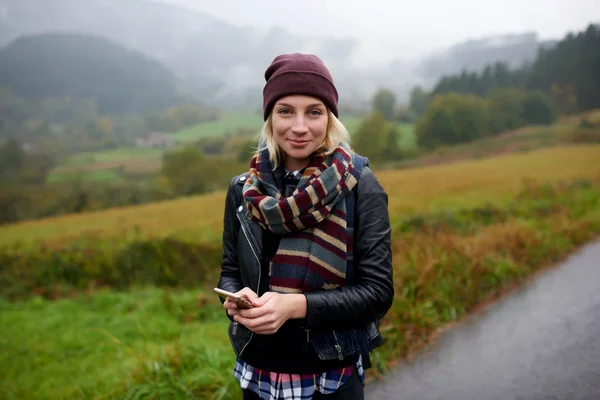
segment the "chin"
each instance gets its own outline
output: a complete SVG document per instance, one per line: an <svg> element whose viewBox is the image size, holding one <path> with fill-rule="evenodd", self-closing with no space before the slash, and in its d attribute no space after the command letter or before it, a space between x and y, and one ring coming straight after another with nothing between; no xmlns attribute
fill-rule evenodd
<svg viewBox="0 0 600 400"><path fill-rule="evenodd" d="M313 152L313 150L304 150L306 149L299 150L295 149L291 149L287 152L288 156L289 156L295 159L304 159L310 157Z"/></svg>

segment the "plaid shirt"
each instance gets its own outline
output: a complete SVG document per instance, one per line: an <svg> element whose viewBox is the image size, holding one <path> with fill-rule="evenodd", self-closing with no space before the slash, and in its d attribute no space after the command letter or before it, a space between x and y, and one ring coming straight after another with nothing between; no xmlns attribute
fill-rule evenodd
<svg viewBox="0 0 600 400"><path fill-rule="evenodd" d="M338 388L348 381L356 369L364 386L365 373L362 364L362 357L360 357L355 365L340 369L319 374L300 374L278 373L268 371L255 368L239 359L237 361L234 370L235 377L240 381L240 385L242 389L248 389L258 394L262 400L311 400L316 391L326 394L334 393Z"/></svg>

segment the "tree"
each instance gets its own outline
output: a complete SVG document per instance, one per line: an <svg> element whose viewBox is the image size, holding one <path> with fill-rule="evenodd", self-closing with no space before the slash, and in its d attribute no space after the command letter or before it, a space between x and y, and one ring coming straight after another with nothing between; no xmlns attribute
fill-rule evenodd
<svg viewBox="0 0 600 400"><path fill-rule="evenodd" d="M416 124L415 131L417 138L417 142L420 147L427 148L434 148L444 144L453 142L457 136L450 111L437 105L435 99L433 104L429 107L425 115L420 118Z"/></svg>
<svg viewBox="0 0 600 400"><path fill-rule="evenodd" d="M395 94L391 91L387 89L380 89L373 98L372 103L372 107L374 112L382 114L384 118L389 121L393 121L395 116L395 106L396 98Z"/></svg>
<svg viewBox="0 0 600 400"><path fill-rule="evenodd" d="M418 121L416 127L417 140L419 145L426 148L430 148L440 145L449 145L468 142L488 134L488 123L485 99L474 95L454 93L435 96L425 114Z"/></svg>
<svg viewBox="0 0 600 400"><path fill-rule="evenodd" d="M575 113L578 109L577 99L575 94L574 87L570 83L566 83L561 85L556 83L552 85L550 91L550 98L556 111L562 115L569 115Z"/></svg>
<svg viewBox="0 0 600 400"><path fill-rule="evenodd" d="M17 139L8 139L0 148L0 184L5 183L17 183L20 172L25 167L26 161L26 155Z"/></svg>
<svg viewBox="0 0 600 400"><path fill-rule="evenodd" d="M526 123L535 124L549 124L553 123L556 117L555 112L547 95L541 91L530 91L525 94L523 101L523 114Z"/></svg>
<svg viewBox="0 0 600 400"><path fill-rule="evenodd" d="M500 88L491 90L487 97L488 103L489 126L491 133L500 133L509 130L516 129L524 124L524 118L523 101L525 94L523 90L516 88Z"/></svg>
<svg viewBox="0 0 600 400"><path fill-rule="evenodd" d="M9 184L14 185L38 185L44 183L50 170L55 164L55 159L49 151L26 152L20 143L15 139L10 139L0 146L0 185L5 185Z"/></svg>
<svg viewBox="0 0 600 400"><path fill-rule="evenodd" d="M363 119L353 139L353 146L357 152L373 161L381 159L388 140L388 133L391 127L382 114L378 112L376 112Z"/></svg>
<svg viewBox="0 0 600 400"><path fill-rule="evenodd" d="M550 96L557 107L559 113L571 113L577 111L585 111L600 107L600 58L597 53L600 46L600 24L590 24L586 30L575 34L569 34L553 46L543 46L532 63L517 69L510 69L506 63L498 62L486 66L481 73L474 71L463 71L459 74L441 77L433 90L434 95L454 92L463 93L469 93L485 96L491 89L511 87L526 90L541 90Z"/></svg>
<svg viewBox="0 0 600 400"><path fill-rule="evenodd" d="M418 117L424 114L427 108L429 101L429 96L426 91L421 88L420 86L416 86L410 91L409 109L412 113Z"/></svg>
<svg viewBox="0 0 600 400"><path fill-rule="evenodd" d="M202 151L192 146L186 146L180 149L177 149L166 152L164 156L161 170L161 174L165 179L167 186L175 193L181 195L187 195L204 192L207 188L207 183L210 178L210 173L208 169L208 164Z"/></svg>
<svg viewBox="0 0 600 400"><path fill-rule="evenodd" d="M575 34L569 34L555 45L554 47L540 51L531 68L529 88L542 90L547 93L551 93L553 85L557 84L564 88L570 85L573 89L573 94L576 98L579 111L585 111L600 107L600 59L598 50L600 46L600 25L590 24L586 30Z"/></svg>
<svg viewBox="0 0 600 400"><path fill-rule="evenodd" d="M399 160L402 156L402 151L398 145L398 141L399 133L395 126L391 126L388 130L386 137L386 143L381 153L381 158L385 160Z"/></svg>

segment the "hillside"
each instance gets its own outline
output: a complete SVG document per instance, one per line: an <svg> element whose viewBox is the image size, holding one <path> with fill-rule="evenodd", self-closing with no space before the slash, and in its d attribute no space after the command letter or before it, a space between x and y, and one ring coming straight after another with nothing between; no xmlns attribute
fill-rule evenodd
<svg viewBox="0 0 600 400"><path fill-rule="evenodd" d="M129 50L122 46L103 38L75 33L51 33L20 37L0 51L0 86L6 87L16 95L31 100L54 98L90 99L96 102L101 113L122 114L144 112L154 109L165 108L178 99L177 80L167 68L137 51Z"/></svg>
<svg viewBox="0 0 600 400"><path fill-rule="evenodd" d="M422 154L418 157L389 163L385 168L410 168L451 163L512 153L521 153L560 146L585 143L600 143L600 110L593 110L588 112L562 117L552 125L529 125L493 136L481 138L467 143L450 146L443 146ZM589 127L581 126L588 123Z"/></svg>
<svg viewBox="0 0 600 400"><path fill-rule="evenodd" d="M471 70L479 70L490 64L501 62L512 68L517 68L533 62L540 48L551 48L556 45L556 41L541 41L536 33L530 32L521 34L509 34L470 40L455 45L442 52L432 55L421 62L420 67L424 78L434 81L441 76L459 73L464 69Z"/></svg>
<svg viewBox="0 0 600 400"><path fill-rule="evenodd" d="M463 199L461 206L473 206L486 202L498 202L518 192L525 181L557 181L578 178L598 178L600 145L586 145L540 150L524 154L512 154L480 160L475 160L448 165L431 166L407 170L377 171L377 176L390 195L390 213L394 219L403 218L422 212L431 212L441 208L451 209L458 199ZM142 237L164 237L171 236L216 244L221 237L223 200L224 192L220 191L215 193L168 201L96 212L89 212L9 225L0 226L0 245L31 244L40 240L54 247L61 247L69 243L90 240L95 243L100 239L133 238L140 233Z"/></svg>
<svg viewBox="0 0 600 400"><path fill-rule="evenodd" d="M266 65L280 52L303 48L325 55L332 54L331 66L340 65L347 67L348 52L332 52L348 41L331 38L321 38L317 41L299 37L279 28L268 29L239 27L192 9L150 0L131 0L125 1L103 0L55 0L50 3L44 0L20 0L0 5L0 45L25 35L60 32L77 32L103 37L156 59L172 70L201 101L222 106L236 106L250 104L259 104L262 86L261 78Z"/></svg>

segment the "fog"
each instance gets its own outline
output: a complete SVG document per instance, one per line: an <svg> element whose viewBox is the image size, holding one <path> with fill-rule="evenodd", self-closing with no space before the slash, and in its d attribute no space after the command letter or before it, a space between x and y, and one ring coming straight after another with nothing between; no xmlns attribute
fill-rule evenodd
<svg viewBox="0 0 600 400"><path fill-rule="evenodd" d="M181 85L204 101L233 107L255 103L260 99L264 69L277 54L289 52L315 53L323 59L334 75L338 88L345 99L357 103L366 102L378 88L385 87L397 93L401 101L405 101L410 90L417 84L429 89L444 75L458 73L463 69L476 70L499 61L515 68L533 60L540 46L550 46L569 32L577 32L600 20L600 7L595 0L506 0L501 2L421 0L408 3L388 0L306 0L296 3L265 0L250 2L245 0L62 0L0 0L0 47L24 35L66 31L101 36L161 62L181 80Z"/></svg>
<svg viewBox="0 0 600 400"><path fill-rule="evenodd" d="M561 38L570 31L577 31L591 21L600 19L600 3L595 0L510 0L496 1L460 0L450 2L439 0L400 1L390 0L304 0L300 2L285 2L270 0L251 2L244 0L217 1L213 0L162 0L168 3L181 5L207 13L230 23L266 29L279 26L293 33L308 36L328 36L338 38L354 38L359 40L357 63L366 65L381 62L388 62L395 59L420 57L470 39L517 33L535 32L541 40Z"/></svg>

